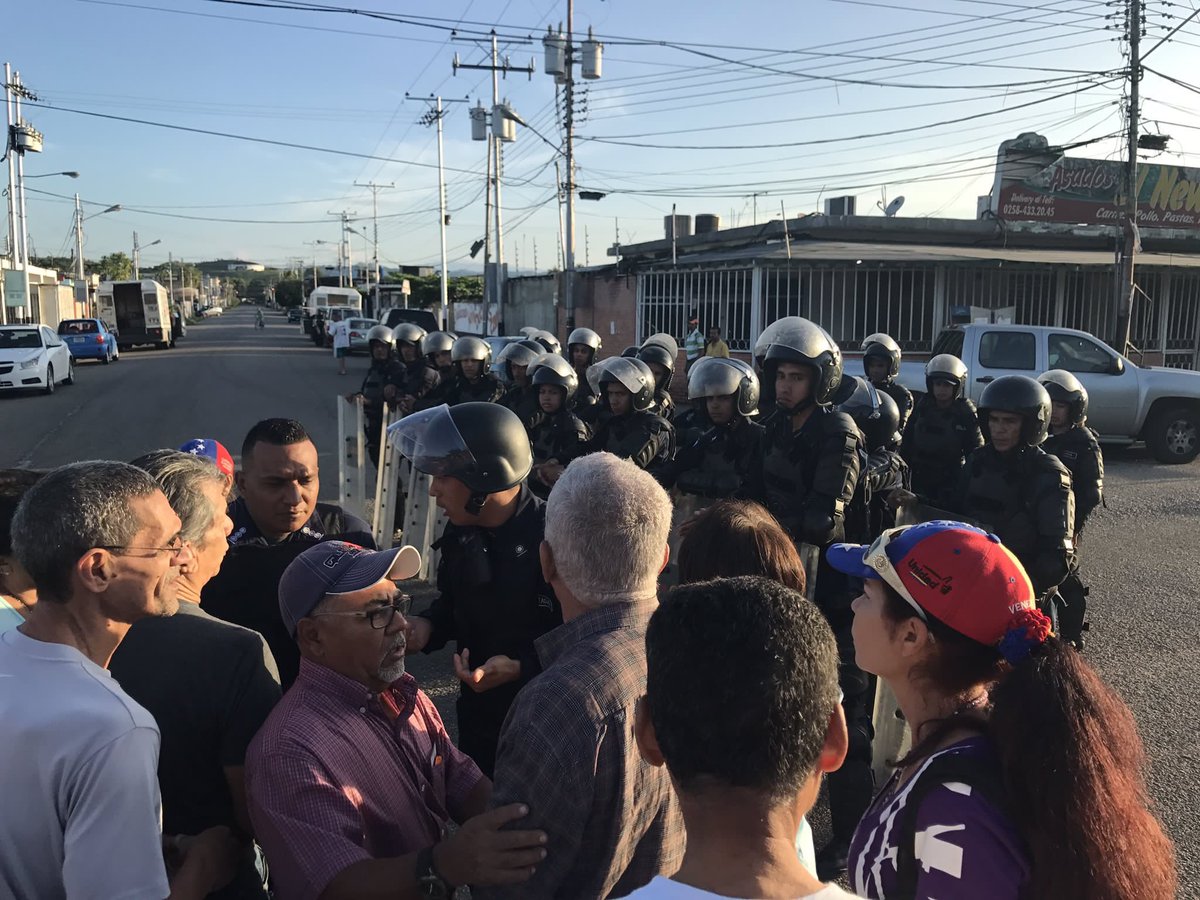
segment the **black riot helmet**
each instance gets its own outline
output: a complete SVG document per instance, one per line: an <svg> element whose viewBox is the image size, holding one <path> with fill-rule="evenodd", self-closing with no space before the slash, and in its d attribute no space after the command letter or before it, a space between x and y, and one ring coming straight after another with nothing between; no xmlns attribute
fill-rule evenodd
<svg viewBox="0 0 1200 900"><path fill-rule="evenodd" d="M417 470L429 475L454 477L473 491L466 511L477 516L489 495L508 490L522 483L532 468L532 452L527 433L519 417L510 410L498 404L482 402L469 402L450 407L445 404L408 415L389 427L389 434Z"/></svg>
<svg viewBox="0 0 1200 900"><path fill-rule="evenodd" d="M989 414L994 411L1016 414L1022 416L1021 440L1031 446L1039 446L1047 437L1051 411L1051 400L1046 388L1030 377L1021 375L1008 375L997 378L986 386L980 398L979 418L983 433L990 440L989 427Z"/></svg>
<svg viewBox="0 0 1200 900"><path fill-rule="evenodd" d="M568 348L576 344L587 346L594 352L602 348L602 340L599 334L593 330L585 327L577 327L569 334L567 342Z"/></svg>
<svg viewBox="0 0 1200 900"><path fill-rule="evenodd" d="M397 325L393 330L395 337L397 343L405 343L410 345L419 350L422 342L428 333L422 327L410 322L405 322Z"/></svg>
<svg viewBox="0 0 1200 900"><path fill-rule="evenodd" d="M664 393L669 392L679 351L677 343L671 335L664 333L656 333L647 338L642 344L637 354L637 358L648 364L654 363L665 368L667 373L661 384L657 384L656 389Z"/></svg>
<svg viewBox="0 0 1200 900"><path fill-rule="evenodd" d="M558 386L564 390L564 404L570 401L577 392L579 382L577 373L568 361L559 355L546 353L540 356L531 367L533 385L537 386L546 385Z"/></svg>
<svg viewBox="0 0 1200 900"><path fill-rule="evenodd" d="M847 414L854 420L864 439L868 452L893 446L896 441L900 418L898 406L888 394L876 388L868 379L861 377L850 377L843 380L843 385L848 384L854 386L848 396L837 405L838 410Z"/></svg>
<svg viewBox="0 0 1200 900"><path fill-rule="evenodd" d="M453 332L435 331L427 334L421 341L421 351L424 355L433 357L440 352L451 351L457 337Z"/></svg>
<svg viewBox="0 0 1200 900"><path fill-rule="evenodd" d="M532 341L540 344L543 351L557 354L561 353L561 344L554 334L545 330L538 330L529 336Z"/></svg>
<svg viewBox="0 0 1200 900"><path fill-rule="evenodd" d="M881 360L887 363L887 384L899 374L901 355L901 349L894 339L884 333L880 332L869 335L861 344L861 348L864 352L863 359L864 374L869 378L868 368L871 360Z"/></svg>
<svg viewBox="0 0 1200 900"><path fill-rule="evenodd" d="M465 360L476 360L481 362L481 377L488 373L490 366L492 352L489 344L480 338L472 337L461 337L454 342L451 348L452 360L458 373L462 374L460 363Z"/></svg>
<svg viewBox="0 0 1200 900"><path fill-rule="evenodd" d="M952 385L956 390L956 398L964 397L968 371L962 360L951 354L940 354L930 359L925 368L927 392L932 395L934 382L940 382Z"/></svg>
<svg viewBox="0 0 1200 900"><path fill-rule="evenodd" d="M703 357L709 362L694 364L688 374L688 400L697 400L713 397L734 396L737 413L744 417L754 415L757 411L760 393L759 381L750 364L738 359Z"/></svg>
<svg viewBox="0 0 1200 900"><path fill-rule="evenodd" d="M621 353L621 357L626 358L636 358L640 349L637 345L632 345L625 348Z"/></svg>
<svg viewBox="0 0 1200 900"><path fill-rule="evenodd" d="M772 324L771 342L766 352L764 366L764 377L774 381L778 365L785 362L809 366L814 369L815 375L810 402L824 406L830 403L842 379L843 370L842 355L839 347L828 333L811 321L800 317L787 317ZM790 414L799 410L784 410Z"/></svg>
<svg viewBox="0 0 1200 900"><path fill-rule="evenodd" d="M505 346L496 358L495 373L501 382L507 385L515 385L515 377L511 367L515 365L528 367L545 352L543 346L535 340L525 339Z"/></svg>
<svg viewBox="0 0 1200 900"><path fill-rule="evenodd" d="M384 325L375 325L368 331L367 336L368 348L374 343L380 343L386 345L390 351L395 349L396 341L393 330Z"/></svg>
<svg viewBox="0 0 1200 900"><path fill-rule="evenodd" d="M631 394L633 398L632 406L635 411L644 411L650 408L654 403L655 381L653 373L643 360L623 357L613 357L605 360L590 367L587 374L588 380L601 399L601 403L605 409L609 409L607 396L603 385L610 383L618 383L624 386Z"/></svg>
<svg viewBox="0 0 1200 900"><path fill-rule="evenodd" d="M1037 380L1047 391L1052 401L1066 403L1069 408L1069 419L1072 425L1079 425L1086 421L1089 399L1087 390L1074 374L1062 369L1053 369L1042 374Z"/></svg>

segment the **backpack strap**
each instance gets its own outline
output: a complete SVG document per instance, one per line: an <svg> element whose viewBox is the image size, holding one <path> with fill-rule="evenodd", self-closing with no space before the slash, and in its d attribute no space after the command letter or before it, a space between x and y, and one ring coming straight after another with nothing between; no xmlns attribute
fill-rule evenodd
<svg viewBox="0 0 1200 900"><path fill-rule="evenodd" d="M982 765L979 756L968 751L958 751L943 754L934 758L918 776L916 781L910 788L898 821L895 840L897 877L895 895L889 894L888 900L915 900L919 870L916 854L917 820L923 802L930 793L948 783L963 783L1002 811L1006 807L1004 789L998 772L986 763Z"/></svg>

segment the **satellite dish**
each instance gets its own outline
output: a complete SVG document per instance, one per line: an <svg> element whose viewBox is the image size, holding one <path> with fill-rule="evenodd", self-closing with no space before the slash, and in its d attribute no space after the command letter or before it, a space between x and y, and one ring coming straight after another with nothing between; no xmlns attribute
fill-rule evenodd
<svg viewBox="0 0 1200 900"><path fill-rule="evenodd" d="M888 204L884 210L884 215L889 218L894 217L905 202L904 196L898 196Z"/></svg>

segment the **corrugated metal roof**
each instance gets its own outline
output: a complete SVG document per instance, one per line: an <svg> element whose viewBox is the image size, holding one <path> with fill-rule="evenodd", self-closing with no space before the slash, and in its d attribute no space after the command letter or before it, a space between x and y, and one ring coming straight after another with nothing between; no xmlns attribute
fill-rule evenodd
<svg viewBox="0 0 1200 900"><path fill-rule="evenodd" d="M1061 249L1007 248L891 243L857 243L838 241L800 240L791 242L791 261L810 264L853 261L900 264L916 263L952 264L1009 263L1106 267L1114 265L1114 254L1109 251L1084 251ZM701 266L719 263L787 263L789 250L781 242L767 245L688 255L679 258L677 266ZM1140 253L1135 263L1140 267L1173 267L1200 269L1200 254ZM645 267L655 269L670 268L669 261L656 260Z"/></svg>

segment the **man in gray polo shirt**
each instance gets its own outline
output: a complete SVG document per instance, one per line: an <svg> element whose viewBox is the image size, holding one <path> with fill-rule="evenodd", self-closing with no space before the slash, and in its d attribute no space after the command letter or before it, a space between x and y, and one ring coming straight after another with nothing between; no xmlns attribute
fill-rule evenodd
<svg viewBox="0 0 1200 900"><path fill-rule="evenodd" d="M146 616L172 615L179 607L173 582L191 553L179 537L181 522L150 475L124 463L89 462L65 466L48 474L24 496L13 518L14 553L36 585L39 601L24 624L0 637L0 775L0 895L25 898L127 898L202 897L230 879L236 844L231 847L228 829L211 829L190 842L174 878L169 883L161 846L159 798L156 773L160 732L150 714L124 694L105 667L131 624Z"/></svg>

